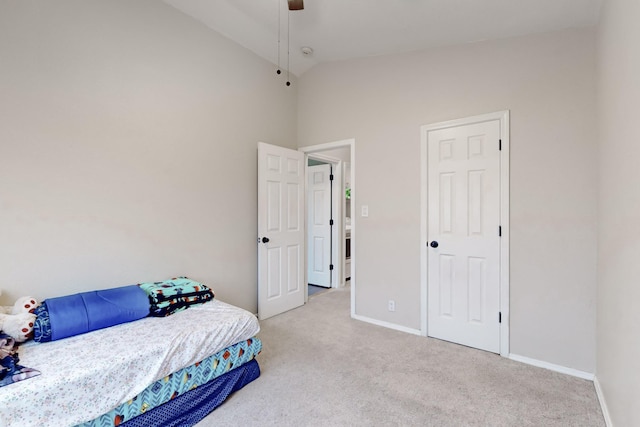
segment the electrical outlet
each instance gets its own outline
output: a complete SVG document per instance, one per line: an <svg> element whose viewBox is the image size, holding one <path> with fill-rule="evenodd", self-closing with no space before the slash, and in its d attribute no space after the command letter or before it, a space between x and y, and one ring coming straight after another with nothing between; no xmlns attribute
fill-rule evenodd
<svg viewBox="0 0 640 427"><path fill-rule="evenodd" d="M393 300L389 300L388 303L388 311L393 312L395 312L395 301Z"/></svg>
<svg viewBox="0 0 640 427"><path fill-rule="evenodd" d="M361 216L364 217L368 217L369 215L369 210L368 205L362 205L361 210Z"/></svg>

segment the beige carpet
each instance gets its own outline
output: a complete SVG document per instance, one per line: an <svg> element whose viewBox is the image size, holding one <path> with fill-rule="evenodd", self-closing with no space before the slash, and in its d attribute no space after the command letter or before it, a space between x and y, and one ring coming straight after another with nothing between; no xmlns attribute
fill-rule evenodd
<svg viewBox="0 0 640 427"><path fill-rule="evenodd" d="M519 363L493 354L441 341L395 331L349 319L349 290L332 290L312 297L307 305L262 322L260 334L264 347L258 359L262 370L261 377L230 397L224 404L197 425L201 427L246 425L253 426L564 426L605 426L592 382Z"/></svg>

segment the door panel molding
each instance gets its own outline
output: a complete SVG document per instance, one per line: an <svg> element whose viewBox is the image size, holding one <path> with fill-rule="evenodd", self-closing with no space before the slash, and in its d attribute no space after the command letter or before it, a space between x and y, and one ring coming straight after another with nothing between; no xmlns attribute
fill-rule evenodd
<svg viewBox="0 0 640 427"><path fill-rule="evenodd" d="M499 256L500 300L499 304L501 317L500 330L500 354L505 357L509 356L509 251L509 149L510 145L509 128L509 110L491 113L421 126L421 237L420 241L421 269L421 334L427 337L428 329L428 240L428 204L429 200L428 185L428 136L429 132L499 120L500 136L499 170L500 180L499 196L500 200L499 210L501 231ZM442 141L438 152L440 159L447 159L451 154L451 146ZM475 140L469 139L469 155L481 154L482 146Z"/></svg>
<svg viewBox="0 0 640 427"><path fill-rule="evenodd" d="M305 263L301 256L305 250L304 226L305 222L302 216L305 212L304 203L304 156L295 150L269 144L258 142L258 290L258 316L262 320L303 305L305 301L305 292L303 268Z"/></svg>

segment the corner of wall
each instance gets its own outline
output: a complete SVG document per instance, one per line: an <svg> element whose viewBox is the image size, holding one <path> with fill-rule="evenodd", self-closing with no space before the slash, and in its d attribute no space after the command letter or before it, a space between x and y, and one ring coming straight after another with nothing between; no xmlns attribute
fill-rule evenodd
<svg viewBox="0 0 640 427"><path fill-rule="evenodd" d="M604 394L598 378L596 374L593 379L596 392L601 408L605 423L607 427L613 427L613 425Z"/></svg>

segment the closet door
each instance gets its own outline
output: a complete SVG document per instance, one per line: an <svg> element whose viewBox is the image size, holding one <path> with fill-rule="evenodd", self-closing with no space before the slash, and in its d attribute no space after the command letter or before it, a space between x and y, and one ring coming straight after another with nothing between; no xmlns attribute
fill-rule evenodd
<svg viewBox="0 0 640 427"><path fill-rule="evenodd" d="M500 120L493 120L430 131L427 136L428 152L428 233L429 245L427 249L428 277L428 335L434 337L493 352L500 353L500 147Z"/></svg>

